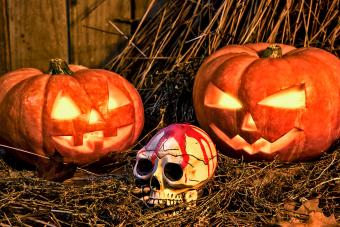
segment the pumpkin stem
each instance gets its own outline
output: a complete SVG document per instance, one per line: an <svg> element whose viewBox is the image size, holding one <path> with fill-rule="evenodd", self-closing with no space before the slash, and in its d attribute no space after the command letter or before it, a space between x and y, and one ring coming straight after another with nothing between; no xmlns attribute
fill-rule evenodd
<svg viewBox="0 0 340 227"><path fill-rule="evenodd" d="M56 59L52 59L50 60L49 69L49 74L54 75L63 74L68 75L72 75L73 73L68 66L68 64L64 60L57 58Z"/></svg>
<svg viewBox="0 0 340 227"><path fill-rule="evenodd" d="M275 44L272 44L268 46L265 50L260 53L260 57L263 58L281 58L282 56L282 48L279 46Z"/></svg>

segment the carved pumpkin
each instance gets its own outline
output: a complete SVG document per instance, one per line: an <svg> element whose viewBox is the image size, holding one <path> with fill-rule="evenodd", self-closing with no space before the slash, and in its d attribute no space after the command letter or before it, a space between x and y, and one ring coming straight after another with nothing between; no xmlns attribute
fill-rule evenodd
<svg viewBox="0 0 340 227"><path fill-rule="evenodd" d="M199 123L212 137L216 142L220 151L235 157L244 157L250 159L261 159L272 160L276 157L283 161L306 160L319 156L340 136L340 62L337 57L323 50L316 48L303 48L297 49L291 46L283 45L271 45L263 43L257 44L233 45L222 48L207 58L201 66L196 76L193 91L194 106Z"/></svg>
<svg viewBox="0 0 340 227"><path fill-rule="evenodd" d="M110 152L121 152L130 147L136 140L142 129L144 121L144 113L141 99L137 91L127 80L115 73L106 70L96 69L85 69L79 66L69 66L76 72L72 73L64 62L58 59L51 62L50 74L45 74L36 69L21 69L11 72L0 77L0 120L1 124L0 131L0 140L14 147L32 151L36 154L51 157L57 151L66 163L84 164L96 161ZM24 155L19 153L18 155L27 161L32 162L32 158L23 157Z"/></svg>

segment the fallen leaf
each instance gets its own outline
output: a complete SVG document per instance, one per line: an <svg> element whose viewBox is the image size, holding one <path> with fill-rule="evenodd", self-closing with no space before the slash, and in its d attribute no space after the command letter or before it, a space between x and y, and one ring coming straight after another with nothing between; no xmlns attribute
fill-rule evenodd
<svg viewBox="0 0 340 227"><path fill-rule="evenodd" d="M335 226L339 226L336 221L334 214L333 214L328 217L327 217L321 212L312 212L308 215L310 215L310 220L309 218L308 226L313 227L317 227L328 226L326 227Z"/></svg>
<svg viewBox="0 0 340 227"><path fill-rule="evenodd" d="M319 199L311 199L313 200L308 200L303 203L296 211L294 211L295 207L295 203L293 202L288 202L284 204L284 208L288 211L288 215L291 216L290 221L286 222L282 222L281 221L280 226L285 227L334 227L339 226L336 221L334 214L333 214L328 217L324 215L321 208L319 208ZM299 219L297 215L301 215L307 217L305 222L300 217Z"/></svg>
<svg viewBox="0 0 340 227"><path fill-rule="evenodd" d="M311 199L313 200L308 200L304 202L298 210L296 210L296 213L300 214L304 214L307 215L311 213L312 212L317 212L315 211L322 212L322 209L318 207L319 203L319 199Z"/></svg>

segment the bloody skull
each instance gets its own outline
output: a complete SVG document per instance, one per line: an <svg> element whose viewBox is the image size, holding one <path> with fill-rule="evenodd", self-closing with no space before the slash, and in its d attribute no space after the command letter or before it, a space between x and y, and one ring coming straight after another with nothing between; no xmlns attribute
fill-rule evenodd
<svg viewBox="0 0 340 227"><path fill-rule="evenodd" d="M158 132L149 142L146 146L137 153L136 163L134 167L134 174L137 179L146 182L150 190L150 194L144 198L148 204L165 204L169 206L184 202L188 202L196 200L198 195L197 189L201 187L204 183L213 176L217 163L217 155L215 147L208 135L204 131L197 127L187 124L172 124Z"/></svg>

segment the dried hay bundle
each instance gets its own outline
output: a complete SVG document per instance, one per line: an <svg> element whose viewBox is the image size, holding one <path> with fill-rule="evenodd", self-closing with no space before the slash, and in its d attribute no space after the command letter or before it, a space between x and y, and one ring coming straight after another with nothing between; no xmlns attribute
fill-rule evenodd
<svg viewBox="0 0 340 227"><path fill-rule="evenodd" d="M196 124L191 99L192 84L195 74L203 58L222 46L235 43L240 44L251 42L281 42L298 46L314 46L323 48L339 56L339 0L308 0L304 1L290 0L255 0L251 1L235 0L178 0L168 1L155 8L157 1L152 0L149 8L124 51L106 66L124 75L138 87L142 95L146 111L146 125L143 138L135 149L121 157L121 161L108 166L102 174L92 174L79 168L75 177L63 183L48 182L35 177L33 171L18 171L8 166L4 161L0 160L0 222L2 226L19 225L31 226L44 225L48 226L115 225L140 225L157 226L190 225L249 226L290 222L312 222L312 212L328 216L329 223L339 222L340 175L339 146L335 146L319 160L313 162L292 164L273 162L269 163L253 162L248 163L219 155L219 166L215 177L204 189L204 194L194 209L182 211L174 216L163 215L184 206L180 205L162 210L150 208L130 192L134 185L132 170L136 149L140 148L159 128L174 122L190 122ZM310 212L300 212L302 207L307 207ZM316 201L313 206L307 205L306 201Z"/></svg>
<svg viewBox="0 0 340 227"><path fill-rule="evenodd" d="M134 186L134 179L132 175L133 158L127 157L127 162L122 166L102 175L87 175L79 169L78 176L63 183L50 182L34 177L31 171L18 171L12 169L0 159L0 201L0 222L4 225L20 225L31 226L44 225L48 226L87 225L105 224L109 226L113 225L162 226L195 225L248 226L275 224L294 219L303 222L310 220L310 213L300 213L296 211L307 201L317 200L316 207L307 207L313 212L322 209L320 213L332 219L334 213L339 222L339 193L340 151L337 150L331 154L326 154L321 160L308 163L290 164L271 162L273 163L262 163L258 162L246 163L221 155L219 159L219 167L213 180L205 187L203 195L198 201L196 207L189 210L184 210L173 216L164 215L180 209L183 205L167 208L162 210L157 208L148 208L146 204L130 192ZM316 210L317 206L321 207Z"/></svg>
<svg viewBox="0 0 340 227"><path fill-rule="evenodd" d="M166 123L179 122L195 122L191 100L192 83L199 66L204 58L219 48L229 44L242 44L256 42L278 42L293 45L297 47L312 46L325 49L339 56L340 52L339 39L340 28L339 19L339 0L310 0L306 1L288 0L256 0L252 1L234 0L223 1L199 0L182 0L166 1L156 10L151 6L156 5L157 0L152 0L147 11L125 49L106 66L119 72L133 82L141 92L146 110L146 129L151 130L162 118ZM160 114L159 109L163 110Z"/></svg>

